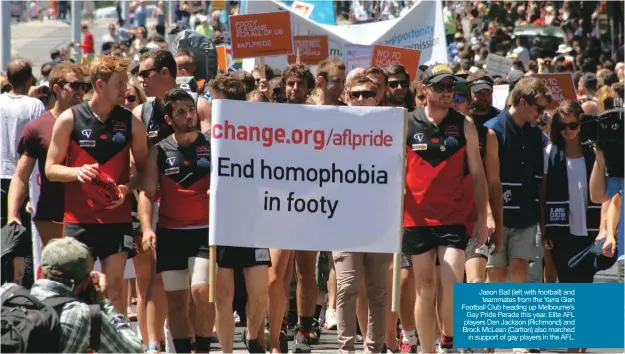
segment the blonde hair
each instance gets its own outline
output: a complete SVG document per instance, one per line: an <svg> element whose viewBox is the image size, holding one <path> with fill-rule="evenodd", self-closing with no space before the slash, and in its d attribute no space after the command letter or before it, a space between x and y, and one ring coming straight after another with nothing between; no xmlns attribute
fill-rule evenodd
<svg viewBox="0 0 625 354"><path fill-rule="evenodd" d="M597 90L597 92L595 98L596 98L600 113L604 112L605 108L604 101L609 98L617 98L619 97L615 90L612 87L608 86L604 86Z"/></svg>
<svg viewBox="0 0 625 354"><path fill-rule="evenodd" d="M114 73L121 72L128 72L129 63L125 60L116 57L111 55L107 55L105 56L98 56L91 62L89 71L92 84L94 85L99 80L100 80L106 83Z"/></svg>
<svg viewBox="0 0 625 354"><path fill-rule="evenodd" d="M128 86L132 86L137 94L138 103L141 104L145 103L147 101L147 97L145 93L142 88L141 84L139 82L136 78L132 77L128 82Z"/></svg>

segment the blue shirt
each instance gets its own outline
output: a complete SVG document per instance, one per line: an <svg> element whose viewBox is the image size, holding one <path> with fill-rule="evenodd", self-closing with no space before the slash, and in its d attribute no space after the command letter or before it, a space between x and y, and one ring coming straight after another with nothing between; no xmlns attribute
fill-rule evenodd
<svg viewBox="0 0 625 354"><path fill-rule="evenodd" d="M625 259L625 240L623 224L624 199L621 197L621 214L619 220L618 226L617 243L617 256L621 259ZM607 177L606 186L606 192L609 198L611 198L616 194L623 190L624 186L624 180L610 177Z"/></svg>

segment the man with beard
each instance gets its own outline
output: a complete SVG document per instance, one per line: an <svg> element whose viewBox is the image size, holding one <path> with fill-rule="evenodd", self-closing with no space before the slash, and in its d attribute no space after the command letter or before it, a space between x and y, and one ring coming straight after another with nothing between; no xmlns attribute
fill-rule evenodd
<svg viewBox="0 0 625 354"><path fill-rule="evenodd" d="M314 76L310 71L308 67L302 64L292 64L284 72L282 76L282 86L284 87L286 96L287 103L292 104L305 104L309 95L315 84Z"/></svg>
<svg viewBox="0 0 625 354"><path fill-rule="evenodd" d="M387 106L398 107L404 107L408 112L414 110L414 105L415 103L412 97L409 86L410 84L410 79L405 67L400 64L393 64L386 68L386 72L388 76L388 84L386 92L386 102Z"/></svg>
<svg viewBox="0 0 625 354"><path fill-rule="evenodd" d="M293 271L289 271L294 258L296 263L297 285L297 295L298 328L292 352L305 353L311 352L310 345L318 343L318 336L313 327L315 310L317 299L317 287L315 273L317 252L311 251L298 251L274 249L270 249L272 266L269 270L269 308L268 313L270 333L270 351L274 353L279 352L286 353L288 349L288 343L286 335L286 326L287 322L284 318L285 312L288 307L288 289ZM287 104L305 104L310 91L315 85L314 77L306 65L299 64L289 65L283 74L282 81L285 89Z"/></svg>
<svg viewBox="0 0 625 354"><path fill-rule="evenodd" d="M345 70L345 66L341 60L334 58L327 58L319 63L317 69L317 84L320 90L319 95L319 102L323 105L346 105L340 99L343 93L346 76Z"/></svg>
<svg viewBox="0 0 625 354"><path fill-rule="evenodd" d="M468 76L467 81L471 91L472 101L470 109L470 115L479 131L479 129L485 122L499 114L499 110L492 106L493 94L493 87L494 83L491 77L484 71L478 71Z"/></svg>
<svg viewBox="0 0 625 354"><path fill-rule="evenodd" d="M208 194L210 179L210 140L197 131L197 113L195 101L190 94L181 89L172 89L163 96L164 119L172 128L174 133L152 146L146 164L146 172L139 201L139 210L143 237L142 242L144 249L151 249L157 254L156 271L161 273L167 297L167 313L176 353L190 353L194 347L196 353L209 352L215 316L214 307L208 300L209 285L208 280ZM156 233L153 228L153 211L157 193L161 196ZM195 316L190 316L190 301L194 304ZM191 344L195 337L195 346Z"/></svg>
<svg viewBox="0 0 625 354"><path fill-rule="evenodd" d="M492 106L493 86L493 81L485 71L478 71L468 76L467 81L471 95L470 100L469 115L473 120L477 129L480 154L483 161L489 192L489 200L487 224L489 237L493 237L491 241L494 247L493 253L499 252L502 246L503 228L503 210L502 193L499 172L498 144L496 134L484 126L485 122L499 114L499 110ZM485 282L486 278L486 266L489 255L489 245L485 244L477 248L472 239L467 246L465 256L466 261L465 268L468 283ZM466 211L467 219L466 223L468 232L471 232L477 218L474 199L472 193L473 188L471 179L467 168L464 180L466 185L465 198L468 204ZM461 100L458 94L454 94L454 100Z"/></svg>
<svg viewBox="0 0 625 354"><path fill-rule="evenodd" d="M416 294L415 319L418 335L422 348L431 349L436 336L436 306L435 299L437 291L434 267L437 255L441 265L440 278L441 290L440 317L442 337L438 351L449 352L453 347L453 284L463 281L466 245L468 240L466 229L464 186L463 176L467 167L473 183L477 212L477 218L472 237L476 238L475 247L480 247L488 238L486 226L488 191L480 154L477 133L473 121L452 109L454 102L452 96L455 89L455 79L452 71L447 65L435 64L426 70L422 77L422 89L427 97L427 107L412 111L407 138L407 161L403 225L404 229L402 251L411 256L415 276Z"/></svg>

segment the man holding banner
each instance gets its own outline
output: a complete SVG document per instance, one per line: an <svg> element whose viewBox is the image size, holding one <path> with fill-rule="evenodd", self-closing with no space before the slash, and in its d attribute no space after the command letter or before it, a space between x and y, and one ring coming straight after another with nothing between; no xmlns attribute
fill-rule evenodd
<svg viewBox="0 0 625 354"><path fill-rule="evenodd" d="M453 110L453 93L455 89L455 78L451 69L444 65L438 64L430 67L422 76L422 89L427 95L428 105L422 109L415 110L409 122L407 141L407 156L406 189L404 203L404 217L403 252L411 255L416 281L416 299L415 316L418 335L422 348L432 348L436 335L436 303L436 284L434 268L437 257L440 261L440 278L442 293L442 301L440 314L442 338L438 350L445 352L453 350L453 284L463 281L466 245L468 241L465 224L465 213L466 203L463 197L464 184L463 177L467 163L473 184L478 216L472 237L476 238L475 247L483 245L488 237L486 225L488 191L480 154L477 133L473 121Z"/></svg>

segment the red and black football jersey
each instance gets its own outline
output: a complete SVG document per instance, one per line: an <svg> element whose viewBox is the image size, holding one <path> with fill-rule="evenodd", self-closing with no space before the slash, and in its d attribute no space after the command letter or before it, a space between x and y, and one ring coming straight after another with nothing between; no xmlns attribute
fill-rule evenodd
<svg viewBox="0 0 625 354"><path fill-rule="evenodd" d="M408 123L407 150L406 191L404 202L404 227L456 225L464 225L466 220L466 204L464 196L464 183L466 152L466 140L464 132L465 117L451 108L448 114L438 126L429 121L423 108L413 111Z"/></svg>
<svg viewBox="0 0 625 354"><path fill-rule="evenodd" d="M158 226L165 228L183 228L203 226L209 225L209 199L207 192L210 186L211 156L211 149L209 139L204 135L200 133L195 141L187 147L180 146L172 135L164 139L157 144L158 150L157 162L159 171L159 184L161 201L159 211Z"/></svg>
<svg viewBox="0 0 625 354"><path fill-rule="evenodd" d="M66 159L66 165L72 167L80 167L86 164L98 163L100 174L118 185L127 183L130 176L130 146L132 135L132 112L121 106L116 106L110 114L109 118L103 122L97 119L87 102L71 107L73 115L73 129ZM113 209L104 209L111 204L103 202L103 198L98 198L98 189L102 189L104 185L93 182L82 183L78 182L66 183L64 194L65 204L64 222L92 224L97 223L120 223L131 222L131 203L129 199L125 200L124 204Z"/></svg>

